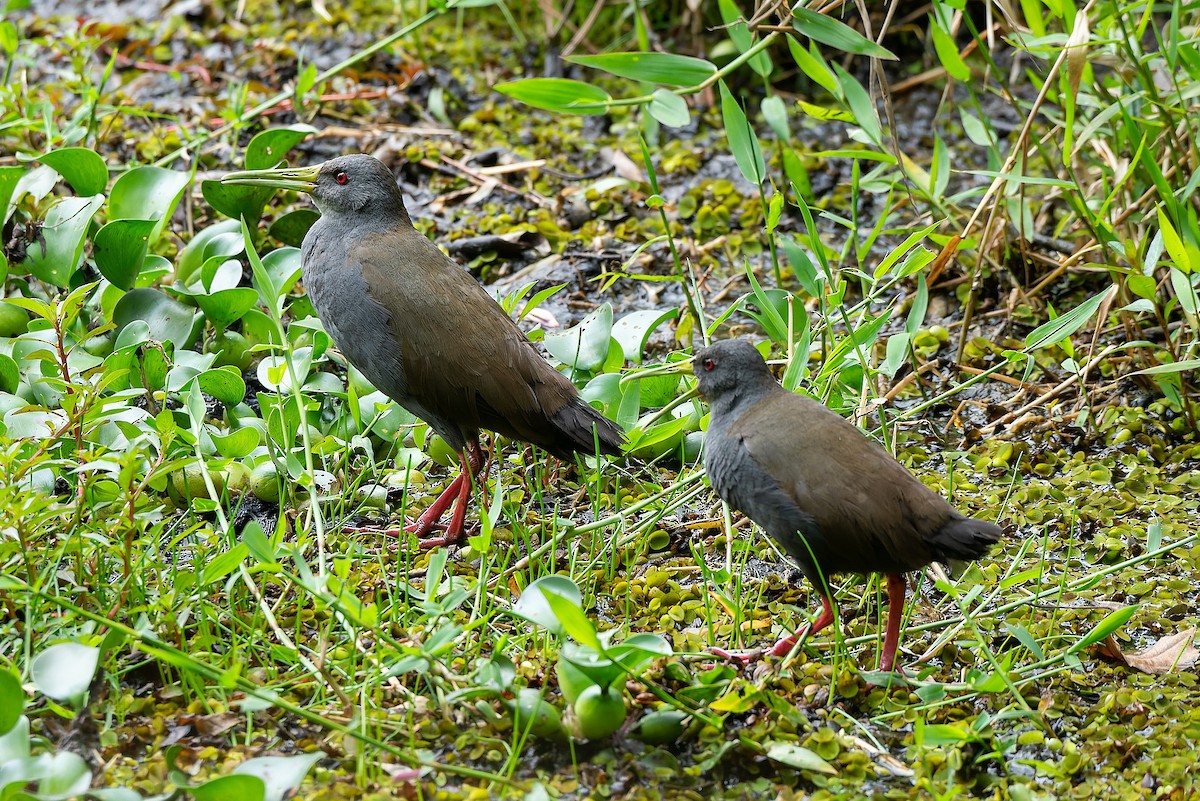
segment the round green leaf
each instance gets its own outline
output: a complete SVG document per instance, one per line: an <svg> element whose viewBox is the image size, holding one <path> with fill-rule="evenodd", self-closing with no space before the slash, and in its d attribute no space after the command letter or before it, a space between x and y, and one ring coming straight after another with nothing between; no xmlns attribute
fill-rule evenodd
<svg viewBox="0 0 1200 801"><path fill-rule="evenodd" d="M247 287L220 290L208 295L195 295L194 299L214 327L222 329L239 319L258 302L258 294L254 289Z"/></svg>
<svg viewBox="0 0 1200 801"><path fill-rule="evenodd" d="M21 685L20 679L8 670L0 669L0 735L8 732L14 727L21 716L26 702L26 697Z"/></svg>
<svg viewBox="0 0 1200 801"><path fill-rule="evenodd" d="M649 113L662 124L668 127L682 127L688 124L690 117L686 102L678 95L666 89L658 89L654 93L648 107Z"/></svg>
<svg viewBox="0 0 1200 801"><path fill-rule="evenodd" d="M582 603L582 596L576 584L568 577L557 575L548 575L537 580L527 587L511 610L512 614L544 627L561 636L564 630L559 618L546 596L550 593L560 600L579 608Z"/></svg>
<svg viewBox="0 0 1200 801"><path fill-rule="evenodd" d="M606 113L611 98L604 90L577 80L554 78L532 78L495 85L495 90L536 108L552 111L593 115Z"/></svg>
<svg viewBox="0 0 1200 801"><path fill-rule="evenodd" d="M260 132L252 138L246 149L244 164L245 170L256 170L273 168L281 161L289 150L310 135L316 133L317 129L310 125L297 124L290 126L270 129Z"/></svg>
<svg viewBox="0 0 1200 801"><path fill-rule="evenodd" d="M46 213L41 232L44 244L35 243L28 248L25 263L32 274L42 280L59 287L68 287L71 276L81 264L86 231L93 216L103 203L103 195L95 195L87 198L67 197L57 202Z"/></svg>
<svg viewBox="0 0 1200 801"><path fill-rule="evenodd" d="M235 405L244 399L246 391L246 386L242 377L235 369L215 368L203 372L199 375L198 379L201 390L207 394L227 405Z"/></svg>
<svg viewBox="0 0 1200 801"><path fill-rule="evenodd" d="M246 457L260 444L261 436L259 429L252 426L248 426L233 430L226 434L212 434L211 437L221 455L226 458L239 459Z"/></svg>
<svg viewBox="0 0 1200 801"><path fill-rule="evenodd" d="M75 702L81 700L95 675L100 653L98 648L73 642L62 642L44 649L33 658L30 668L31 679L39 692L55 700Z"/></svg>
<svg viewBox="0 0 1200 801"><path fill-rule="evenodd" d="M622 347L625 359L634 364L641 364L642 355L649 336L662 324L678 315L676 308L661 310L642 310L633 312L624 316L613 325L611 335Z"/></svg>
<svg viewBox="0 0 1200 801"><path fill-rule="evenodd" d="M124 290L129 290L134 286L146 255L150 237L156 224L156 220L120 219L111 221L98 230L93 239L93 256L100 273L114 285Z"/></svg>
<svg viewBox="0 0 1200 801"><path fill-rule="evenodd" d="M781 742L770 742L766 752L768 758L798 770L804 770L833 775L839 773L834 767L814 752L808 749L793 743Z"/></svg>
<svg viewBox="0 0 1200 801"><path fill-rule="evenodd" d="M269 228L269 234L286 245L298 248L302 244L304 237L313 224L320 218L319 213L312 209L302 208L290 212L277 219Z"/></svg>
<svg viewBox="0 0 1200 801"><path fill-rule="evenodd" d="M262 780L265 786L264 801L280 801L291 796L300 785L311 768L322 758L326 756L325 752L318 751L294 756L276 756L251 758L234 769L233 775L244 775L255 776Z"/></svg>
<svg viewBox="0 0 1200 801"><path fill-rule="evenodd" d="M652 83L679 86L695 86L712 77L717 70L715 65L701 58L656 52L619 52L596 55L567 57L566 61L602 70L621 77Z"/></svg>
<svg viewBox="0 0 1200 801"><path fill-rule="evenodd" d="M240 222L236 219L220 221L198 232L179 254L176 263L176 276L181 284L186 285L196 280L195 275L209 258L219 255L230 257L240 254L244 249L244 239L241 233Z"/></svg>
<svg viewBox="0 0 1200 801"><path fill-rule="evenodd" d="M26 170L19 166L0 166L0 224L6 221L8 216L9 204L21 178L26 174Z"/></svg>
<svg viewBox="0 0 1200 801"><path fill-rule="evenodd" d="M101 156L88 148L76 147L56 149L40 156L37 160L53 169L73 188L77 195L88 196L103 193L108 183L109 174L107 166Z"/></svg>
<svg viewBox="0 0 1200 801"><path fill-rule="evenodd" d="M230 774L206 782L198 786L189 788L190 795L197 801L266 801L265 782L258 776Z"/></svg>
<svg viewBox="0 0 1200 801"><path fill-rule="evenodd" d="M611 304L604 303L575 326L565 331L546 335L544 344L548 352L560 361L579 370L594 371L603 365L608 354L613 324Z"/></svg>
<svg viewBox="0 0 1200 801"><path fill-rule="evenodd" d="M194 340L193 334L198 316L196 310L177 301L157 290L149 288L137 288L127 293L119 300L114 308L113 321L120 329L136 320L143 320L149 328L151 337L158 342L172 342L178 348L188 348Z"/></svg>
<svg viewBox="0 0 1200 801"><path fill-rule="evenodd" d="M191 174L152 166L142 166L129 171L122 175L114 182L109 199L109 215L111 219L153 219L157 221L149 237L151 243L156 241L166 223L172 215L191 179Z"/></svg>
<svg viewBox="0 0 1200 801"><path fill-rule="evenodd" d="M15 393L19 387L20 379L19 369L15 361L9 356L4 354L0 354L0 392Z"/></svg>
<svg viewBox="0 0 1200 801"><path fill-rule="evenodd" d="M268 187L227 184L212 179L201 182L201 190L205 199L213 209L235 220L245 219L252 225L256 225L267 203L276 190Z"/></svg>

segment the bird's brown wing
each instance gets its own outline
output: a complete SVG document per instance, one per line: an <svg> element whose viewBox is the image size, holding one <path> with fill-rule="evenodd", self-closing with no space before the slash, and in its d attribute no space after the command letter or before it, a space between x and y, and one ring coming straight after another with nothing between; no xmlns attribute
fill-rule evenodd
<svg viewBox="0 0 1200 801"><path fill-rule="evenodd" d="M813 540L823 552L815 554L823 572L905 572L929 563L934 557L925 540L957 516L946 501L926 487L895 459L851 424L819 403L781 389L740 417L730 428L730 434L741 437L750 456L767 473L773 476L809 518L821 535Z"/></svg>
<svg viewBox="0 0 1200 801"><path fill-rule="evenodd" d="M573 385L545 361L512 320L470 275L414 229L373 234L352 251L373 295L389 312L391 332L400 349L409 396L419 405L469 437L481 427L544 447L561 456L580 448L567 443L553 421L565 408L581 402ZM392 258L378 259L379 252L392 254Z"/></svg>

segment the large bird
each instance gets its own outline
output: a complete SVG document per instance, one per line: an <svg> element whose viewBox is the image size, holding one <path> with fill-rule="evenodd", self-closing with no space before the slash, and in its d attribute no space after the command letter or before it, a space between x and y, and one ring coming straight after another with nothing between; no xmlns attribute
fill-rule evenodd
<svg viewBox="0 0 1200 801"><path fill-rule="evenodd" d="M375 157L360 154L338 157L314 167L240 172L225 175L222 182L297 190L310 194L322 215L302 240L302 281L328 333L346 358L381 391L422 419L460 454L461 472L408 530L423 538L433 530L452 502L456 506L444 536L421 540L425 547L462 539L465 513L473 481L484 463L477 438L482 428L534 444L565 460L577 453L619 455L624 441L622 430L582 399L571 381L547 363L515 323L472 277L413 227L394 175Z"/></svg>
<svg viewBox="0 0 1200 801"><path fill-rule="evenodd" d="M975 560L985 555L1002 534L997 524L963 516L848 421L812 399L787 391L776 382L761 354L749 342L727 339L697 352L689 365L711 410L704 448L704 465L714 489L722 499L760 525L796 562L822 598L823 611L809 628L780 639L767 653L778 656L789 652L799 637L822 629L834 621L834 604L827 581L839 572L886 574L889 610L880 667L887 672L894 668L906 588L903 574L935 562Z"/></svg>

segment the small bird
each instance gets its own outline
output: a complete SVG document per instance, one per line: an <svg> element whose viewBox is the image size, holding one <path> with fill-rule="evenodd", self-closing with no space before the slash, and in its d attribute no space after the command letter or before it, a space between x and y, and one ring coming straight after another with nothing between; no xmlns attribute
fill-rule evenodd
<svg viewBox="0 0 1200 801"><path fill-rule="evenodd" d="M460 454L461 473L407 530L424 539L436 526L452 502L456 508L443 536L420 540L424 548L461 541L472 482L484 464L477 436L483 428L538 446L565 460L577 453L620 455L624 441L622 429L583 400L570 380L547 363L512 319L474 278L413 227L394 175L376 158L359 153L335 158L314 167L237 172L224 176L224 183L291 189L310 194L322 214L302 242L303 284L328 333L344 355L374 386L424 421Z"/></svg>
<svg viewBox="0 0 1200 801"><path fill-rule="evenodd" d="M834 573L886 573L889 609L880 669L893 671L906 590L903 574L937 561L979 559L1002 534L995 523L964 517L855 426L816 401L783 389L775 380L761 354L745 340L724 340L697 352L690 365L711 411L704 449L704 465L714 489L723 500L755 521L792 557L822 597L823 611L808 629L783 638L767 652L774 656L787 655L799 637L822 629L834 621L834 604L827 582ZM749 660L753 655L717 651L721 655Z"/></svg>

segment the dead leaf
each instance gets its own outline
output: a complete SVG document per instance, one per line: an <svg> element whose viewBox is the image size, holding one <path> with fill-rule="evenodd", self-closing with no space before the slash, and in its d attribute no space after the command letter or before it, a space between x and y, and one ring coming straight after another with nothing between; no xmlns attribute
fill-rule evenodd
<svg viewBox="0 0 1200 801"><path fill-rule="evenodd" d="M1132 654L1125 654L1112 634L1096 646L1095 650L1100 657L1125 664L1143 672L1155 675L1163 675L1177 669L1185 669L1194 665L1200 657L1200 652L1193 644L1198 629L1194 627L1177 634L1165 637L1145 648Z"/></svg>

